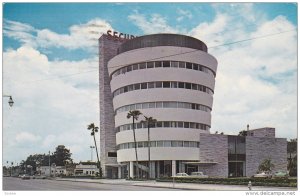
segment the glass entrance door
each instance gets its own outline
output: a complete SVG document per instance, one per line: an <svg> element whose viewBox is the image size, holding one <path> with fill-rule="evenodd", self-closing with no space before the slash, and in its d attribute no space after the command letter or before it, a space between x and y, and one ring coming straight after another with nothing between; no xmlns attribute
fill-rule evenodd
<svg viewBox="0 0 300 196"><path fill-rule="evenodd" d="M244 175L244 162L229 162L228 164L229 170L228 168L229 173L228 176L231 177L243 177Z"/></svg>

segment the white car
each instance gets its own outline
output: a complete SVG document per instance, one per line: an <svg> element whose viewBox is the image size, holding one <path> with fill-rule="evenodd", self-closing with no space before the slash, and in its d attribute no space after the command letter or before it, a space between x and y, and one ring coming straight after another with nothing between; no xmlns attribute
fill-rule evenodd
<svg viewBox="0 0 300 196"><path fill-rule="evenodd" d="M197 178L208 178L208 175L204 175L203 172L192 172L190 176L190 177Z"/></svg>
<svg viewBox="0 0 300 196"><path fill-rule="evenodd" d="M186 178L191 177L187 174L185 173L178 173L174 176L171 177L178 178Z"/></svg>
<svg viewBox="0 0 300 196"><path fill-rule="evenodd" d="M25 174L21 176L22 181L23 180L30 179L30 176L27 174Z"/></svg>
<svg viewBox="0 0 300 196"><path fill-rule="evenodd" d="M262 172L257 174L256 174L252 177L257 178L272 178L272 174L268 172Z"/></svg>

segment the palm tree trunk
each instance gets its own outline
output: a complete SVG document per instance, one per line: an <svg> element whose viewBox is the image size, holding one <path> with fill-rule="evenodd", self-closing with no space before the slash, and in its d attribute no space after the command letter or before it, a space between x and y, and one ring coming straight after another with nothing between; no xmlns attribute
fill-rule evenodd
<svg viewBox="0 0 300 196"><path fill-rule="evenodd" d="M99 168L99 175L100 177L100 172L101 168L99 164L100 162L98 154L98 151L96 142L95 137L95 133L93 136L96 150L97 157Z"/></svg>
<svg viewBox="0 0 300 196"><path fill-rule="evenodd" d="M133 118L133 132L134 140L135 148L136 162L136 174L139 179L139 175L138 162L137 149L136 140L135 132L134 123L134 115Z"/></svg>
<svg viewBox="0 0 300 196"><path fill-rule="evenodd" d="M149 121L148 124L148 179L150 179L150 130Z"/></svg>

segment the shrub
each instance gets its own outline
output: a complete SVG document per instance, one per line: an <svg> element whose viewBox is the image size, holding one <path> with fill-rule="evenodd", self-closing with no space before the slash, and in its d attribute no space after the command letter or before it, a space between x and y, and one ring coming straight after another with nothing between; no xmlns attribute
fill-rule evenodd
<svg viewBox="0 0 300 196"><path fill-rule="evenodd" d="M175 182L184 183L190 183L209 184L213 184L242 185L248 185L249 181L251 181L253 186L272 186L279 187L277 186L292 187L297 187L297 179L283 179L277 178L273 179L255 178L250 178L244 177L242 178L175 178ZM174 178L168 178L164 177L164 178L157 179L157 181L164 182L172 182Z"/></svg>

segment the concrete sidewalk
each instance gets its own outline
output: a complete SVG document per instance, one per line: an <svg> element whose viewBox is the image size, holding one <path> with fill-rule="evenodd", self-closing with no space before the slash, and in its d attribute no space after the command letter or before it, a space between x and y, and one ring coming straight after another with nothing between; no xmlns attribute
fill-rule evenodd
<svg viewBox="0 0 300 196"><path fill-rule="evenodd" d="M145 181L134 181L123 179L82 179L78 178L74 179L62 178L56 178L55 180L69 181L78 182L97 183L106 184L114 184L134 186L156 187L165 188L170 188L188 190L195 190L216 191L249 191L247 186L235 185L227 185L205 184L186 183L182 183L162 182L157 182L153 180ZM253 186L251 191L297 191L297 187L273 187L257 186Z"/></svg>

